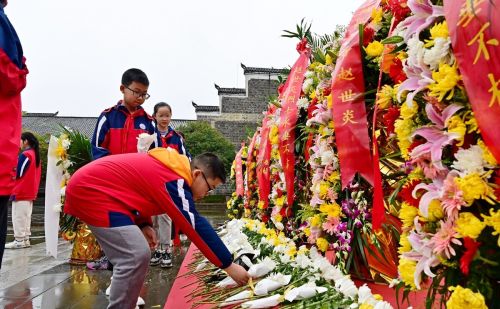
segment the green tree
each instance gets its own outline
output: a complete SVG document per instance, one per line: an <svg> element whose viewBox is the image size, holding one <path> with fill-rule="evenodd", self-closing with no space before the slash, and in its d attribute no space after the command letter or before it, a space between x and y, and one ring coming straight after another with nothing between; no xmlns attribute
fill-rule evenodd
<svg viewBox="0 0 500 309"><path fill-rule="evenodd" d="M195 121L179 127L175 130L182 132L185 137L185 143L186 147L193 157L194 157L205 152L211 152L219 156L224 163L227 172L229 172L236 153L233 144L227 139L217 130L211 127L209 123L204 121Z"/></svg>

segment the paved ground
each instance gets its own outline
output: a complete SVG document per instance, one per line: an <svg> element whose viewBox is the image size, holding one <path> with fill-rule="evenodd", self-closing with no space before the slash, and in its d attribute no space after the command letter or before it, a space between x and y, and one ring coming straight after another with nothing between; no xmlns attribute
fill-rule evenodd
<svg viewBox="0 0 500 309"><path fill-rule="evenodd" d="M62 239L59 244L59 254L58 259L45 256L45 243L43 243L43 227L35 226L33 230L35 237L32 241L31 248L5 251L4 259L0 273L0 308L40 308L44 309L61 308L106 308L108 301L104 291L110 283L111 271L91 271L82 266L72 266L67 263L71 250L71 245ZM150 267L141 295L147 304L143 308L163 308L164 304L189 244L188 241L174 251L173 267L168 269L157 267ZM208 218L212 225L223 223L225 216L223 206L210 207L198 207L199 211ZM10 234L9 240L13 238Z"/></svg>

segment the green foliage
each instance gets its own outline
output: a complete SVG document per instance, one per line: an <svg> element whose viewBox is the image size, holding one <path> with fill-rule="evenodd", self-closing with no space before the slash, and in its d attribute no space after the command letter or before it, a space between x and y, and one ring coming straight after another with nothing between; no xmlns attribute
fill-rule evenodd
<svg viewBox="0 0 500 309"><path fill-rule="evenodd" d="M209 123L204 121L198 121L194 122L191 122L176 129L184 133L186 147L193 157L206 152L211 152L219 156L224 163L227 173L229 174L232 162L236 156L234 145L228 140L217 130L211 127Z"/></svg>
<svg viewBox="0 0 500 309"><path fill-rule="evenodd" d="M88 163L92 161L91 144L89 140L86 136L81 133L77 131L69 130L64 127L62 127L64 131L68 136L71 142L70 148L67 150L68 158L73 164L68 168L68 172L72 175L78 169Z"/></svg>

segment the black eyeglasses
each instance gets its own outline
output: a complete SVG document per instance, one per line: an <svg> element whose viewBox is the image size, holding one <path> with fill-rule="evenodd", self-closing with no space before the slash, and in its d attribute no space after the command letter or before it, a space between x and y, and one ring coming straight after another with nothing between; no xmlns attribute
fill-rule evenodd
<svg viewBox="0 0 500 309"><path fill-rule="evenodd" d="M207 180L207 179L203 171L200 168L200 171L202 175L202 176L206 183L209 190L208 189L207 194L212 192L215 188L212 188Z"/></svg>
<svg viewBox="0 0 500 309"><path fill-rule="evenodd" d="M126 89L130 90L136 98L141 98L145 100L149 99L150 98L150 94L146 93L141 93L134 90L124 85L123 85Z"/></svg>

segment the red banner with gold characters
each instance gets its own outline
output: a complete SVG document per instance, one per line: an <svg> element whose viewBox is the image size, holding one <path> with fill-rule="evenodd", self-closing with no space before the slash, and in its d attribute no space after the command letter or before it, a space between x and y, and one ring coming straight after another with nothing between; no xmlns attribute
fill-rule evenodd
<svg viewBox="0 0 500 309"><path fill-rule="evenodd" d="M243 197L244 193L243 174L243 172L242 153L245 146L245 143L243 142L240 149L237 154L235 158L235 170L236 190L236 194L239 196Z"/></svg>
<svg viewBox="0 0 500 309"><path fill-rule="evenodd" d="M304 38L297 46L297 51L301 54L293 66L287 80L286 87L281 98L281 104L280 119L278 128L279 142L279 151L285 177L285 181L287 194L287 204L290 208L293 204L294 197L295 165L295 128L298 115L298 109L296 103L300 96L305 73L309 62L310 50L307 46L307 39Z"/></svg>
<svg viewBox="0 0 500 309"><path fill-rule="evenodd" d="M270 129L269 124L269 119L270 115L274 114L276 110L276 106L272 105L266 113L262 123L260 143L257 158L257 176L259 195L259 200L264 203L263 208L267 208L269 203L270 185L270 169L271 147L269 136Z"/></svg>
<svg viewBox="0 0 500 309"><path fill-rule="evenodd" d="M253 181L254 181L255 169L255 157L253 153L254 153L256 140L259 133L259 129L257 130L256 130L253 136L248 148L248 154L246 164L246 188L247 198L245 202L245 205L248 209L249 205L249 201L250 201L253 190L252 186L254 186Z"/></svg>
<svg viewBox="0 0 500 309"><path fill-rule="evenodd" d="M365 91L363 73L361 53L359 42L359 24L364 24L369 20L372 10L379 5L380 0L368 0L355 12L346 32L340 51L335 70L332 75L332 85L333 117L341 174L342 188L346 187L353 179L357 172L373 185L373 174L367 118L364 97Z"/></svg>
<svg viewBox="0 0 500 309"><path fill-rule="evenodd" d="M454 54L457 60L467 94L471 103L479 129L486 144L498 162L500 162L500 135L497 130L500 120L500 2L491 0L444 0L444 11L451 39Z"/></svg>

